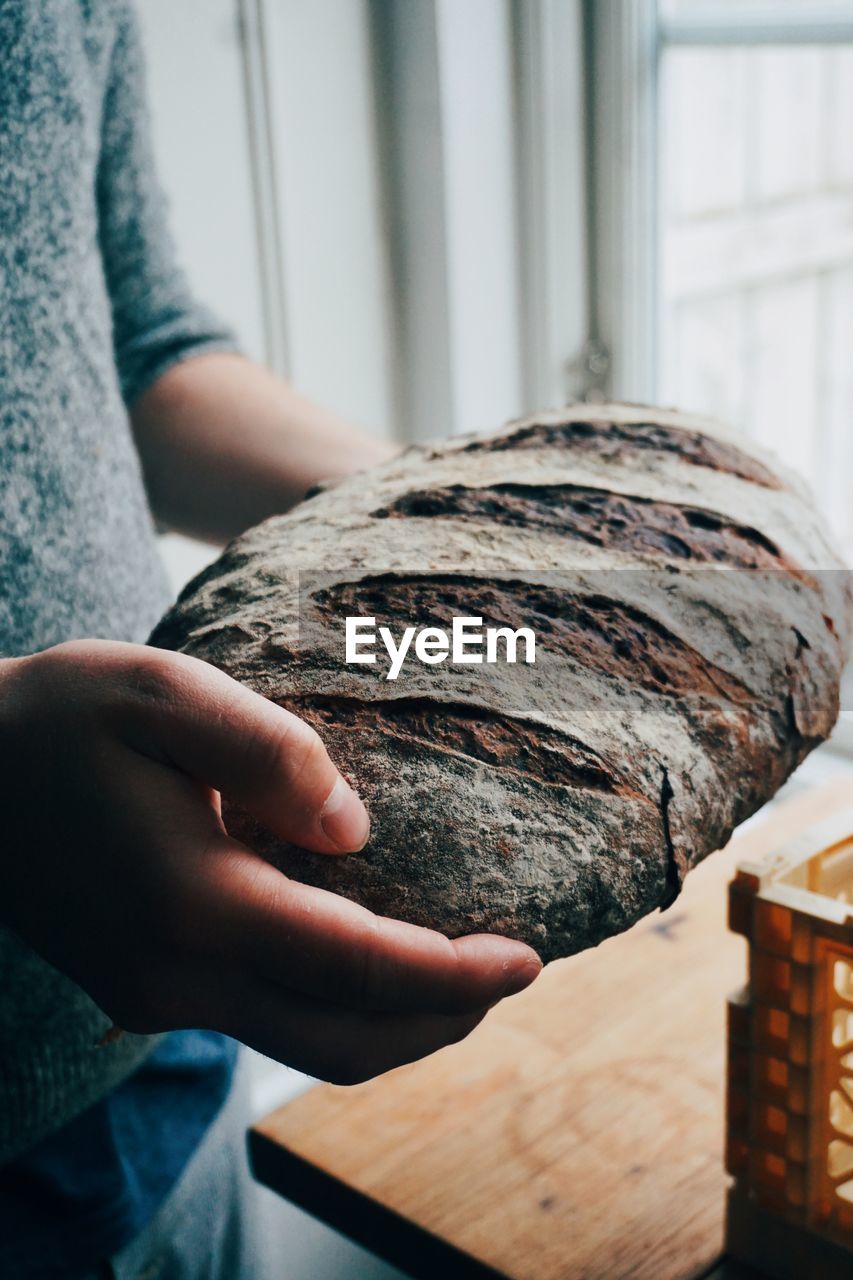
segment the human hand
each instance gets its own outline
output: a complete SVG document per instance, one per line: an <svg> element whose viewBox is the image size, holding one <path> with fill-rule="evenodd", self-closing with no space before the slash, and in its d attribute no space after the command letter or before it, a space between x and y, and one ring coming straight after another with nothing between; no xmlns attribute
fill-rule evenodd
<svg viewBox="0 0 853 1280"><path fill-rule="evenodd" d="M542 967L534 952L520 943L487 934L451 940L435 932L381 917L331 893L294 882L227 834L221 818L219 792L238 803L283 839L332 857L364 846L369 822L361 802L338 774L317 734L308 725L198 659L142 646L106 641L75 641L0 665L0 796L5 838L0 849L0 918L48 960L78 983L117 1024L132 1031L153 1032L189 1026L221 1030L294 1067L341 1084L362 1080L463 1038L497 1000L530 984Z"/></svg>

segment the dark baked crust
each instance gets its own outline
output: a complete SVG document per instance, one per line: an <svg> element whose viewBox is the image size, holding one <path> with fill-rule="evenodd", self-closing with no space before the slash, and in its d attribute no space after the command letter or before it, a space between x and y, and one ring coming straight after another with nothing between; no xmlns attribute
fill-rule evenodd
<svg viewBox="0 0 853 1280"><path fill-rule="evenodd" d="M614 405L541 416L492 435L409 452L398 461L328 490L242 536L187 589L150 640L203 657L312 723L372 811L372 838L363 853L333 860L285 845L224 799L228 827L291 875L351 897L375 910L457 934L488 929L524 938L548 960L590 946L673 899L688 869L726 841L733 827L765 802L834 723L851 614L848 582L805 495L757 457L674 414ZM538 665L487 673L445 666L410 670L393 685L375 668L344 666L340 625L345 614L374 615L378 625L449 625L453 616L475 612L487 625L532 626L542 647Z"/></svg>

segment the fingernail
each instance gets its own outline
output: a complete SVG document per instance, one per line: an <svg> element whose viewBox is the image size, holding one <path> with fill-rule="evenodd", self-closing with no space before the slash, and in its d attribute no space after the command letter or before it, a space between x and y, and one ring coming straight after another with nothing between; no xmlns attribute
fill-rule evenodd
<svg viewBox="0 0 853 1280"><path fill-rule="evenodd" d="M501 999L519 993L528 987L537 978L543 967L541 961L537 958L531 958L514 970L501 994Z"/></svg>
<svg viewBox="0 0 853 1280"><path fill-rule="evenodd" d="M342 852L356 852L364 847L369 837L370 825L368 814L361 800L342 777L338 778L320 813L320 824L327 838Z"/></svg>

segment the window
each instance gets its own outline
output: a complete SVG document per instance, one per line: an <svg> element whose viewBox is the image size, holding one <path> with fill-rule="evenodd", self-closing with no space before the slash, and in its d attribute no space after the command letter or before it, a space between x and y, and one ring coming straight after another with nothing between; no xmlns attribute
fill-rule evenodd
<svg viewBox="0 0 853 1280"><path fill-rule="evenodd" d="M853 553L853 511L848 492L853 473L853 32L852 0L825 4L732 0L661 0L657 6L640 2L629 23L627 4L587 6L609 14L610 22L593 15L598 62L605 70L594 91L612 102L594 106L594 151L599 189L612 163L605 154L628 142L627 159L605 196L630 213L634 226L619 231L625 269L599 304L613 363L610 392L659 400L722 418L773 450L810 483L848 554ZM595 224L598 255L614 258L614 231L600 215ZM629 319L646 309L649 333ZM655 296L650 316L647 297L632 297L632 290Z"/></svg>
<svg viewBox="0 0 853 1280"><path fill-rule="evenodd" d="M853 42L806 44L696 46L686 43L664 47L661 81L661 296L660 384L662 397L703 408L733 422L775 450L809 480L841 539L853 547L853 511L849 493L853 466Z"/></svg>

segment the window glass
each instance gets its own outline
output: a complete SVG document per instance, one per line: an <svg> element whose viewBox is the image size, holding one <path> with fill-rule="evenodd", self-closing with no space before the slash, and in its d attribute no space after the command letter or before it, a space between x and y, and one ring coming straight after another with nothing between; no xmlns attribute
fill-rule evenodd
<svg viewBox="0 0 853 1280"><path fill-rule="evenodd" d="M853 45L693 47L674 44L662 54L660 116L660 390L663 401L723 417L771 448L811 482L840 537L853 549L853 296ZM699 8L689 0L670 0L669 9Z"/></svg>

